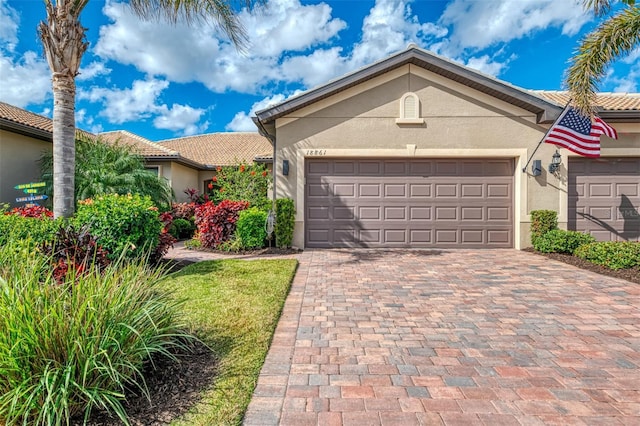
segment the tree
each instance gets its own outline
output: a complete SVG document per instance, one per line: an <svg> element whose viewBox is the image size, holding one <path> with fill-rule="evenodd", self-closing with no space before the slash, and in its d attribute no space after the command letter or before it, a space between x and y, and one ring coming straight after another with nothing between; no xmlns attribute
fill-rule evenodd
<svg viewBox="0 0 640 426"><path fill-rule="evenodd" d="M168 182L163 178L144 168L144 158L133 151L131 147L119 143L109 144L103 141L85 136L79 136L76 142L75 180L74 200L80 200L113 193L122 195L131 194L148 195L158 207L169 208L173 194ZM46 152L41 159L42 180L47 184L44 193L55 196L53 181L53 156L51 152Z"/></svg>
<svg viewBox="0 0 640 426"><path fill-rule="evenodd" d="M54 100L53 115L53 184L55 188L53 203L54 217L69 217L74 213L75 207L74 193L75 189L74 173L75 169L75 96L76 90L75 79L78 73L82 57L88 46L85 35L86 29L80 24L80 15L90 0L44 0L46 11L46 21L40 22L38 29L43 44L45 56L52 73L52 87ZM247 41L246 34L229 2L225 0L129 0L128 4L141 19L164 19L172 23L183 21L190 23L209 20L226 34L237 48L242 48ZM254 0L243 0L249 9L252 5Z"/></svg>
<svg viewBox="0 0 640 426"><path fill-rule="evenodd" d="M582 40L567 72L566 83L574 106L586 115L592 115L595 107L597 85L604 77L606 71L610 64L623 55L627 54L640 44L640 9L635 4L635 0L620 0L627 6L605 20ZM609 13L614 2L610 0L583 0L584 7L593 11L596 16L601 17Z"/></svg>

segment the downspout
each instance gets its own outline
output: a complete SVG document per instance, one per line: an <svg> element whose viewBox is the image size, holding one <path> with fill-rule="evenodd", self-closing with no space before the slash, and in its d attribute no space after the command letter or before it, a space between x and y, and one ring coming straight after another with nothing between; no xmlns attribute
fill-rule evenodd
<svg viewBox="0 0 640 426"><path fill-rule="evenodd" d="M269 134L264 127L262 121L255 116L254 122L258 127L259 133L261 134L270 140L273 146L272 178L272 208L269 214L270 218L267 219L271 221L271 223L275 223L276 205L277 194L276 193L276 177L277 171L276 148L276 137ZM272 235L268 235L270 239Z"/></svg>

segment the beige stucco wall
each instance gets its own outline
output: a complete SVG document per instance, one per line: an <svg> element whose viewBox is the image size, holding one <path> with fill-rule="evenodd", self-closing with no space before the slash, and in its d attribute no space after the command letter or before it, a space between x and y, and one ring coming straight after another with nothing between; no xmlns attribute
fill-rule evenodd
<svg viewBox="0 0 640 426"><path fill-rule="evenodd" d="M407 65L297 111L276 121L277 171L277 197L293 197L297 209L294 245L304 247L304 164L306 158L321 156L334 158L345 157L506 157L515 159L514 193L515 246L520 249L529 245L530 210L547 209L559 211L561 225L566 225L567 188L566 183L566 167L561 168L561 176L557 178L545 171L556 147L543 143L533 158L542 160L544 172L538 178L530 175L531 166L524 174L522 168L545 133L545 127L538 125L534 114L413 65ZM399 113L399 100L407 91L418 94L424 124L404 125L395 123ZM607 141L603 142L603 155L640 155L637 136L622 135L620 142L626 144L624 149L614 150ZM290 162L289 176L282 176L282 162L285 158ZM567 164L566 149L563 153L563 164ZM621 125L618 131L632 130Z"/></svg>
<svg viewBox="0 0 640 426"><path fill-rule="evenodd" d="M38 161L44 151L52 149L52 143L10 132L4 130L0 130L0 203L8 203L14 207L25 203L15 203L15 198L25 196L24 192L13 189L15 185L40 181L40 169L38 165Z"/></svg>
<svg viewBox="0 0 640 426"><path fill-rule="evenodd" d="M189 200L188 196L183 191L188 188L194 188L198 189L202 187L202 185L199 181L199 173L197 169L191 168L175 162L171 162L169 181L174 192L175 196L177 202L188 202Z"/></svg>

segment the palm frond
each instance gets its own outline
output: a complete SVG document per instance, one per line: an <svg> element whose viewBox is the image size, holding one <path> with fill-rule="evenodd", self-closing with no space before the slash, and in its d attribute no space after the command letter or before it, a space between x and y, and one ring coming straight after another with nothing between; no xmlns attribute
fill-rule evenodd
<svg viewBox="0 0 640 426"><path fill-rule="evenodd" d="M575 107L582 112L588 115L593 114L598 83L604 78L606 70L611 63L620 57L628 53L640 44L640 9L636 7L629 7L603 22L599 27L584 38L571 61L566 78L566 83Z"/></svg>

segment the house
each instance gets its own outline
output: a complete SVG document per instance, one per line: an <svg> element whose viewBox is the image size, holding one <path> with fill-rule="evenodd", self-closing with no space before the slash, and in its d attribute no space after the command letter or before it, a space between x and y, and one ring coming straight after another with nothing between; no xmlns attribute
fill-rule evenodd
<svg viewBox="0 0 640 426"><path fill-rule="evenodd" d="M364 68L256 113L254 120L261 133L275 143L275 196L293 198L296 206L295 246L304 247L524 248L530 245L530 211L544 209L558 211L560 227L588 231L601 240L639 240L640 234L640 94L601 94L599 116L618 130L619 140L602 137L601 158L588 159L559 148L561 164L553 174L547 168L557 148L549 144L538 145L567 102L566 93L529 91L471 69L412 45L400 52ZM534 173L529 158L542 164L541 173Z"/></svg>
<svg viewBox="0 0 640 426"><path fill-rule="evenodd" d="M183 191L188 188L194 188L204 192L206 182L214 175L216 167L238 164L234 160L248 162L255 161L270 165L272 158L272 146L268 139L256 133L219 133L174 139L157 143L126 131L107 132L95 135L78 129L78 133L93 137L98 136L107 143L117 142L131 146L144 157L146 166L168 180L175 194L177 201L187 201L188 197ZM0 203L7 203L13 206L17 206L16 198L24 196L23 192L14 188L18 185L40 181L40 168L38 163L43 153L52 149L52 120L0 101Z"/></svg>

